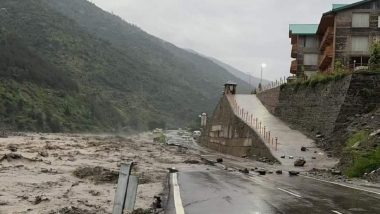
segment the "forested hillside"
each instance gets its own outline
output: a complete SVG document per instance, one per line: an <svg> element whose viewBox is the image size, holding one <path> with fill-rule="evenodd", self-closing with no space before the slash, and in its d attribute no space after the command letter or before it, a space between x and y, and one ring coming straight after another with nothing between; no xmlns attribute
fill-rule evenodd
<svg viewBox="0 0 380 214"><path fill-rule="evenodd" d="M211 112L220 96L223 83L229 80L237 81L241 90L246 90L248 85L208 59L186 51L146 33L137 27L132 25L84 0L2 0L0 8L0 97L0 118L2 125L12 129L42 131L89 131L140 130L165 126L172 127L189 125L200 112Z"/></svg>

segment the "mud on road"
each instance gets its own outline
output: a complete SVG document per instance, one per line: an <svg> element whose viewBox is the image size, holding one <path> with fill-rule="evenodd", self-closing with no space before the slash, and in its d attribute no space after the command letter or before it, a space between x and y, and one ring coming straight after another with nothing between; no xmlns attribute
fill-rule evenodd
<svg viewBox="0 0 380 214"><path fill-rule="evenodd" d="M153 136L147 132L143 134L123 137L119 136L105 135L53 134L23 134L0 139L0 213L111 213L120 163L134 161L136 164L132 173L140 177L136 208L150 209L155 196L163 194L167 173L167 167L186 165L185 161L190 159L200 161L199 156L192 153L153 142Z"/></svg>

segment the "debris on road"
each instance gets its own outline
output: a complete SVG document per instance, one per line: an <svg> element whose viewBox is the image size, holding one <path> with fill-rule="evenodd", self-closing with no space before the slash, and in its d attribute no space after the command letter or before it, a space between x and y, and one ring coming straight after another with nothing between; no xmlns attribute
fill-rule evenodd
<svg viewBox="0 0 380 214"><path fill-rule="evenodd" d="M192 159L188 159L184 161L184 163L189 164L200 164L200 161Z"/></svg>
<svg viewBox="0 0 380 214"><path fill-rule="evenodd" d="M240 171L245 174L249 174L249 170L246 168Z"/></svg>

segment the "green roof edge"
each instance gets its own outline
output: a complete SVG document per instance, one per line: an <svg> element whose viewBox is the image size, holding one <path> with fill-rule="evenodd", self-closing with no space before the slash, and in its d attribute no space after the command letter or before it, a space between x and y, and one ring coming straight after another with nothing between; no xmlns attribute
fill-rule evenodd
<svg viewBox="0 0 380 214"><path fill-rule="evenodd" d="M351 4L347 4L346 6L339 7L335 9L332 9L332 10L325 13L322 15L327 15L335 12L339 12L350 8L353 7L369 2L373 1L375 0L361 0L363 1L359 1Z"/></svg>
<svg viewBox="0 0 380 214"><path fill-rule="evenodd" d="M297 35L315 35L318 29L319 24L289 24L289 30L292 34ZM298 29L295 29L296 28Z"/></svg>

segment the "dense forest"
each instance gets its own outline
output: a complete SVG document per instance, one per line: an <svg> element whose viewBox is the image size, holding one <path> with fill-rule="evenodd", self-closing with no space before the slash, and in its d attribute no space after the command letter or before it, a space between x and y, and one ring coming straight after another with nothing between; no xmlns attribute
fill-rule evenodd
<svg viewBox="0 0 380 214"><path fill-rule="evenodd" d="M224 82L233 80L237 82L241 91L247 92L248 84L205 57L184 50L153 36L113 15L102 10L86 0L2 0L0 12L0 123L10 129L53 132L72 131L119 131L144 130L159 127L176 127L190 125L201 111L211 113L220 96Z"/></svg>

